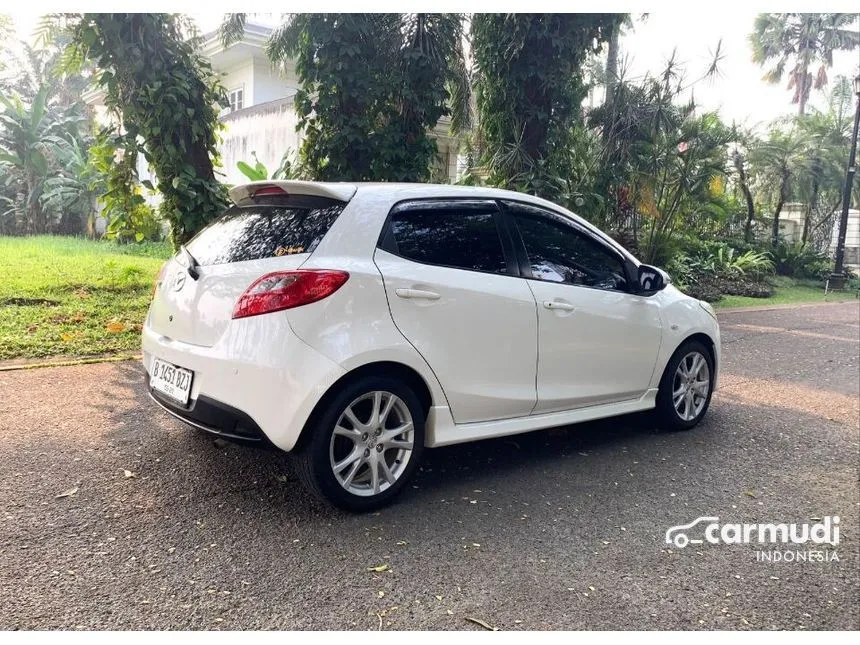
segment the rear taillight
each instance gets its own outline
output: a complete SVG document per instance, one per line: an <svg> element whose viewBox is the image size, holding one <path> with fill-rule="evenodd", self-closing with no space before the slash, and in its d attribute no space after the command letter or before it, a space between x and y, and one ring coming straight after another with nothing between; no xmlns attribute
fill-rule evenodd
<svg viewBox="0 0 860 645"><path fill-rule="evenodd" d="M234 308L232 318L234 319L258 315L292 308L315 302L327 297L339 289L347 280L349 276L348 272L333 270L296 270L268 273L257 280L241 295Z"/></svg>
<svg viewBox="0 0 860 645"><path fill-rule="evenodd" d="M154 298L158 288L161 284L165 276L169 261L166 261L162 266L153 285L152 291L151 298Z"/></svg>

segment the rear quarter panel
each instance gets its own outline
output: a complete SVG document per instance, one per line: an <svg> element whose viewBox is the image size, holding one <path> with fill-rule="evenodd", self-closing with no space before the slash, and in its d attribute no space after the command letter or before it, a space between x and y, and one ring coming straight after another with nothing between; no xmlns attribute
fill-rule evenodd
<svg viewBox="0 0 860 645"><path fill-rule="evenodd" d="M372 259L382 227L396 198L392 191L365 194L360 189L318 247L301 268L306 269L339 269L350 273L348 281L335 293L321 301L286 311L292 331L307 344L343 368L347 372L370 363L385 361L399 362L410 367L420 374L429 387L434 405L448 405L437 377L420 355L395 326L390 313L382 276Z"/></svg>

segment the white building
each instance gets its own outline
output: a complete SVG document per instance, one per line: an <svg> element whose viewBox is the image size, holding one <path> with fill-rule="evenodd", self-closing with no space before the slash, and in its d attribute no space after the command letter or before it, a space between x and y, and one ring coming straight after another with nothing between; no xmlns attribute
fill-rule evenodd
<svg viewBox="0 0 860 645"><path fill-rule="evenodd" d="M850 209L848 215L845 244L844 259L844 264L850 267L856 272L860 272L860 210L854 209ZM838 239L841 210L836 213L829 251L831 256L835 255Z"/></svg>
<svg viewBox="0 0 860 645"><path fill-rule="evenodd" d="M779 230L780 238L790 243L799 243L802 239L802 235L806 217L806 205L801 203L786 203L780 213ZM857 271L860 267L860 212L856 209L849 209L845 246L845 264ZM827 251L831 257L835 256L838 238L841 208L833 214L833 226Z"/></svg>
<svg viewBox="0 0 860 645"><path fill-rule="evenodd" d="M301 134L296 131L298 121L293 102L299 85L294 64L289 63L281 70L274 68L266 56L264 47L272 28L247 22L242 40L226 48L222 44L217 30L204 35L201 50L228 92L230 107L222 112L220 117L225 126L220 147L223 180L227 183L240 183L248 180L237 170L237 163L242 160L254 165L254 154L272 172L278 167L284 154L288 152L295 158L301 143ZM460 141L450 135L450 118L442 118L431 134L437 140L438 162L434 172L436 179L454 181L457 176L457 164ZM106 120L103 104L104 93L96 88L86 93L83 100L96 107L96 113ZM139 169L141 179L150 178L148 171L143 164Z"/></svg>

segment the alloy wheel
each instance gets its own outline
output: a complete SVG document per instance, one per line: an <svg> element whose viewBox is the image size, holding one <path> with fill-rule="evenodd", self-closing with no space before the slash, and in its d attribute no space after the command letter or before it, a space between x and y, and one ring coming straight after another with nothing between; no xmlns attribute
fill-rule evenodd
<svg viewBox="0 0 860 645"><path fill-rule="evenodd" d="M358 397L347 406L338 419L331 437L329 452L330 466L337 481L349 493L364 497L376 495L391 487L403 473L412 455L414 443L414 425L412 416L406 403L395 394L385 391L372 391Z"/></svg>
<svg viewBox="0 0 860 645"><path fill-rule="evenodd" d="M679 417L685 421L694 420L703 410L707 402L710 389L710 373L708 363L705 357L699 351L693 351L684 356L677 367L673 380L672 395L673 406Z"/></svg>

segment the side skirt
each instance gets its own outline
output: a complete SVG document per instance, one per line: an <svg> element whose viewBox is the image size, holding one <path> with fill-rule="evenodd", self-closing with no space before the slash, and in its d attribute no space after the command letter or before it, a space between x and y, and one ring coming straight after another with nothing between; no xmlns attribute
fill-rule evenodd
<svg viewBox="0 0 860 645"><path fill-rule="evenodd" d="M655 408L658 389L649 389L641 398L613 403L590 406L562 412L556 412L509 419L461 424L456 424L447 406L435 406L430 408L426 426L425 446L435 447L524 433L542 429L579 423L638 412Z"/></svg>

